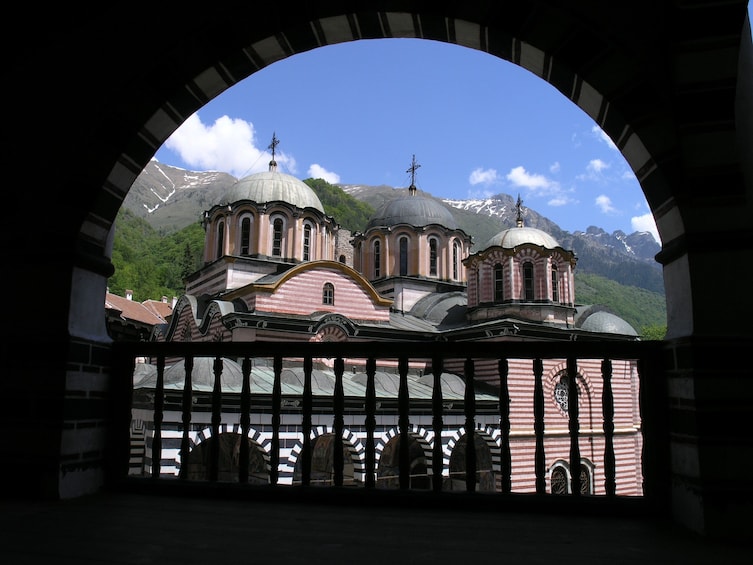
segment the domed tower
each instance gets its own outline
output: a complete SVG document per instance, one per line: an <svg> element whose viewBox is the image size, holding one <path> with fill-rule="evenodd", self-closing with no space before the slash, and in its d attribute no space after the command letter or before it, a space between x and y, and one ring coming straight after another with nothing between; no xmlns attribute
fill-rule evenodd
<svg viewBox="0 0 753 565"><path fill-rule="evenodd" d="M203 224L205 231L204 266L200 272L190 276L186 291L193 294L210 294L240 287L266 275L302 262L324 259L331 260L335 258L335 243L338 226L333 219L325 214L323 206L315 192L305 183L293 176L278 171L274 155L278 140L274 135L270 147L272 154L268 171L252 174L237 181L217 204L203 214Z"/></svg>
<svg viewBox="0 0 753 565"><path fill-rule="evenodd" d="M541 230L524 226L522 216L522 201L518 196L516 227L501 231L484 244L477 253L471 255L464 261L468 274L468 319L473 322L509 317L569 327L573 326L575 313L574 282L574 270L577 260L573 252L563 249L553 237Z"/></svg>
<svg viewBox="0 0 753 565"><path fill-rule="evenodd" d="M411 174L411 184L402 194L383 203L371 216L364 232L354 234L354 267L362 273L382 295L393 299L396 310L407 311L421 298L429 293L464 290L466 282L465 269L461 260L469 253L472 243L471 237L459 228L450 210L436 199L418 194L415 184L415 174L420 165L416 164L414 155L410 169L406 170Z"/></svg>

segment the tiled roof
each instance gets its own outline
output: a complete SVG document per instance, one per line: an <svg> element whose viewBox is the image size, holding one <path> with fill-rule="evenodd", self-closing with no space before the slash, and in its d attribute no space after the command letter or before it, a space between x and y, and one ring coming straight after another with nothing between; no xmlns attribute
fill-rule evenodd
<svg viewBox="0 0 753 565"><path fill-rule="evenodd" d="M214 357L198 357L194 359L191 382L193 390L211 392L214 385ZM222 391L238 393L242 391L243 375L241 366L233 360L224 358L221 376ZM304 373L301 367L289 367L282 370L280 386L283 395L302 395L304 388ZM335 387L336 377L334 371L329 369L314 369L311 376L312 394L316 396L332 396ZM275 379L274 370L270 367L254 365L251 370L251 385L254 392L272 395ZM375 391L378 398L399 398L399 378L397 374L378 370L375 376ZM410 373L407 378L410 399L431 400L433 391L433 375L418 375ZM365 398L367 377L366 373L345 371L342 381L344 395L349 398ZM441 379L443 400L464 400L465 384L462 378L453 373L442 373ZM163 377L163 385L166 390L182 390L185 383L185 366L182 361L166 368ZM139 363L134 374L134 387L150 389L156 386L157 370L154 365ZM480 401L498 401L498 397L476 390L476 399Z"/></svg>
<svg viewBox="0 0 753 565"><path fill-rule="evenodd" d="M166 321L172 313L173 310L172 301L168 302L163 299L162 301L154 300L149 299L143 302L144 307L160 318L164 321Z"/></svg>
<svg viewBox="0 0 753 565"><path fill-rule="evenodd" d="M166 322L165 318L156 312L156 310L141 303L107 292L105 300L105 306L106 310L112 310L120 312L120 317L126 320L130 320L144 324L153 325L161 324ZM169 308L170 304L164 303ZM153 303L158 301L149 301Z"/></svg>

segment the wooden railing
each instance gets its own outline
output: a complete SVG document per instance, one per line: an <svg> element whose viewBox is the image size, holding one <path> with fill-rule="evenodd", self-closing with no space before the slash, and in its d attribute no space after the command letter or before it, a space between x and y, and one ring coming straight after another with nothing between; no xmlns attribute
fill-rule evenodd
<svg viewBox="0 0 753 565"><path fill-rule="evenodd" d="M378 364L391 363L399 376L399 393L395 404L400 440L398 485L399 499L429 505L441 500L453 505L508 507L514 503L525 507L596 509L621 512L637 509L642 512L666 512L669 487L668 447L666 394L656 360L661 351L661 342L587 341L551 342L347 342L148 343L118 342L113 347L113 371L114 379L108 485L144 492L157 488L205 492L209 485L214 496L226 487L238 496L241 489L250 496L280 498L311 495L321 498L360 500L378 491L380 503L395 497L377 486L374 430L378 412L374 378ZM430 411L433 436L439 438L445 426L446 405L439 379L444 366L461 363L466 387L462 405L465 430L477 429L475 364L492 360L498 368L496 413L499 460L496 492L479 494L474 441L466 441L464 491L443 492L443 465L432 465L429 490L412 489L408 453L410 420L414 410ZM600 495L582 496L577 472L572 472L568 497L546 493L544 394L542 388L542 363L551 360L564 360L569 380L569 469L581 469L577 376L581 360L600 360L602 385L603 488ZM183 465L176 477L166 477L162 471L162 429L166 398L181 415L180 453L190 451L188 432L195 414L196 392L192 391L191 374L192 361L200 357L216 358L213 390L204 394L211 435L207 480L194 480ZM640 430L642 434L642 492L639 497L618 495L614 445L615 432L611 366L616 360L635 360L640 382ZM511 360L530 360L533 382L534 453L531 463L534 469L535 491L517 494L512 487L510 400L506 371ZM238 412L240 437L248 437L253 412L262 410L269 416L273 432L269 451L269 484L261 487L249 482L249 453L246 441L240 443L238 476L227 484L219 479L218 468L222 411L230 405ZM346 361L360 360L367 376L365 394L360 405L365 429L363 489L344 489L342 438L347 399L342 387ZM327 399L335 444L331 489L312 489L311 464L312 416L323 403L312 394L311 371L316 359L330 359L336 379L331 399ZM136 359L146 357L157 366L152 407L151 468L137 476L129 475L134 392L133 376ZM279 484L281 421L291 403L295 404L301 428L300 479L295 486ZM407 382L409 363L426 362L434 378L432 397L418 408L416 400L409 397ZM280 376L285 363L294 360L302 367L305 376L302 394L293 402L283 395ZM243 386L231 399L221 389L222 359L237 359L243 368ZM252 361L270 358L274 377L270 395L251 390ZM164 368L175 360L185 364L187 377L181 392L164 390ZM433 461L443 461L441 440L433 444Z"/></svg>

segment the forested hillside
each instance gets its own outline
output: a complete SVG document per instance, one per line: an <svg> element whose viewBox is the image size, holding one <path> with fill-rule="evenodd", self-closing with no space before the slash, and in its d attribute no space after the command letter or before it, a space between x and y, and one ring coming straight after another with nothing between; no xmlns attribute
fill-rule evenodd
<svg viewBox="0 0 753 565"><path fill-rule="evenodd" d="M350 196L339 188L328 183L322 179L307 179L303 181L313 189L321 201L326 213L336 219L340 226L352 232L361 231L365 228L369 218L374 211L373 207Z"/></svg>
<svg viewBox="0 0 753 565"><path fill-rule="evenodd" d="M143 219L137 217L126 208L121 208L116 219L116 223L112 259L116 271L108 281L109 291L123 297L126 289L133 290L133 299L140 302L149 299L159 300L163 296L170 298L183 294L184 288L183 277L200 267L204 244L204 230L198 222L163 237Z"/></svg>

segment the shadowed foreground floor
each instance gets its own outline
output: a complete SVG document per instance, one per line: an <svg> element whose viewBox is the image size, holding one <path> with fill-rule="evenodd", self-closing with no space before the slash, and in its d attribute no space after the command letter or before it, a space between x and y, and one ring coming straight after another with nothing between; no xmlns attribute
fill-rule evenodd
<svg viewBox="0 0 753 565"><path fill-rule="evenodd" d="M654 563L731 564L752 562L753 548L705 540L678 527L636 517L567 516L541 513L469 512L444 512L433 509L341 506L299 501L278 503L233 499L117 493L107 493L63 501L0 501L0 555L5 565L49 563L57 565L106 564L236 564L241 563L324 564L466 564L517 563L524 564L589 563L648 565Z"/></svg>

